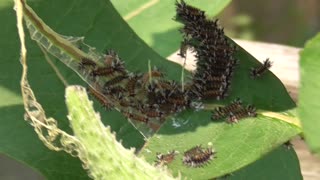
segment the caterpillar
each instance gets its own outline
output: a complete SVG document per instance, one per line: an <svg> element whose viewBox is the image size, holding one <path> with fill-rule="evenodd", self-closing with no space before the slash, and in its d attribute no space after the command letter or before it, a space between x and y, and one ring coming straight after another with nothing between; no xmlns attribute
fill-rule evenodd
<svg viewBox="0 0 320 180"><path fill-rule="evenodd" d="M166 101L172 104L181 105L185 105L186 101L186 98L182 96L176 96L174 97L169 97L165 100L168 100Z"/></svg>
<svg viewBox="0 0 320 180"><path fill-rule="evenodd" d="M231 102L232 103L224 107L220 107L216 108L211 117L212 120L215 120L223 118L227 116L232 112L234 113L235 112L240 111L238 110L242 109L242 102L238 97L237 99Z"/></svg>
<svg viewBox="0 0 320 180"><path fill-rule="evenodd" d="M213 69L209 68L206 70L205 71L210 73L210 75L215 76L225 76L229 78L230 77L233 75L233 69L226 68L224 69Z"/></svg>
<svg viewBox="0 0 320 180"><path fill-rule="evenodd" d="M199 9L188 5L183 1L185 0L181 0L181 2L176 1L176 12L177 10L176 20L180 20L180 19L185 22L189 22L193 20L204 20L205 18L205 13Z"/></svg>
<svg viewBox="0 0 320 180"><path fill-rule="evenodd" d="M219 100L227 96L227 91L230 84L234 69L237 62L233 57L233 53L237 50L236 46L232 44L224 34L224 29L218 26L218 20L210 20L206 19L204 11L202 11L197 8L188 5L183 1L176 2L177 20L183 23L184 27L179 31L183 33L185 39L188 41L188 45L196 52L197 64L196 62L197 67L194 73L193 80L192 78L193 84L189 94L193 97L203 98L215 98Z"/></svg>
<svg viewBox="0 0 320 180"><path fill-rule="evenodd" d="M83 69L88 66L92 68L95 68L97 65L94 61L88 58L82 58L80 63L79 64L79 69Z"/></svg>
<svg viewBox="0 0 320 180"><path fill-rule="evenodd" d="M106 95L112 95L116 97L120 95L125 93L126 91L123 87L119 86L110 86L112 87L106 86L108 87L104 87L102 91L103 94Z"/></svg>
<svg viewBox="0 0 320 180"><path fill-rule="evenodd" d="M222 99L226 96L227 96L226 92L227 91L221 88L217 90L209 90L204 92L203 95L205 98L216 98L218 100Z"/></svg>
<svg viewBox="0 0 320 180"><path fill-rule="evenodd" d="M206 83L208 82L223 83L229 83L231 82L229 77L231 77L226 75L228 74L224 74L216 75L212 73L212 74L209 75L205 77L205 81Z"/></svg>
<svg viewBox="0 0 320 180"><path fill-rule="evenodd" d="M164 75L163 73L156 68L155 67L152 71L151 69L151 72L148 72L143 75L142 80L143 84L147 83L149 80L149 79L154 77L158 78L162 78ZM151 74L151 78L150 76Z"/></svg>
<svg viewBox="0 0 320 180"><path fill-rule="evenodd" d="M144 114L148 117L153 118L162 118L164 116L164 112L163 112L158 109L156 109L148 108L144 106L140 106L139 108L140 112L142 112Z"/></svg>
<svg viewBox="0 0 320 180"><path fill-rule="evenodd" d="M257 116L256 109L256 108L251 105L249 105L245 108L243 108L240 110L235 112L231 112L230 111L229 116L227 120L228 123L235 123L239 122L239 120L244 118L251 117L255 117Z"/></svg>
<svg viewBox="0 0 320 180"><path fill-rule="evenodd" d="M117 72L123 74L121 75L126 75L127 73L126 68L125 70L124 62L118 59L115 60L117 61L113 61L111 65L112 68Z"/></svg>
<svg viewBox="0 0 320 180"><path fill-rule="evenodd" d="M125 98L119 98L119 104L123 107L132 107L133 105L133 103L129 100Z"/></svg>
<svg viewBox="0 0 320 180"><path fill-rule="evenodd" d="M130 119L146 123L146 125L149 121L149 118L145 117L145 116L133 113L126 111L122 113L124 114L124 116L128 118L129 119Z"/></svg>
<svg viewBox="0 0 320 180"><path fill-rule="evenodd" d="M194 146L194 147L190 149L185 152L184 151L184 156L191 156L193 154L198 153L202 151L202 149L201 145L196 145L198 146Z"/></svg>
<svg viewBox="0 0 320 180"><path fill-rule="evenodd" d="M96 69L91 72L91 76L95 77L98 76L112 76L116 73L118 72L119 73L123 75L126 74L125 67L124 67L122 62L120 61L115 61L117 62L113 62L112 61L111 66L105 67L100 67Z"/></svg>
<svg viewBox="0 0 320 180"><path fill-rule="evenodd" d="M107 100L108 99L101 94L101 93L94 89L90 87L87 88L87 89L90 94L96 98L105 109L109 109L113 107L113 104Z"/></svg>
<svg viewBox="0 0 320 180"><path fill-rule="evenodd" d="M289 139L288 141L283 144L286 149L289 150L293 148L293 145Z"/></svg>
<svg viewBox="0 0 320 180"><path fill-rule="evenodd" d="M99 76L107 76L111 75L110 76L114 75L115 71L116 72L114 68L110 67L100 67L92 71L90 75L94 77Z"/></svg>
<svg viewBox="0 0 320 180"><path fill-rule="evenodd" d="M261 66L255 68L251 68L250 74L251 78L255 79L255 78L259 77L263 74L272 66L272 62L269 59L269 58L265 60Z"/></svg>
<svg viewBox="0 0 320 180"><path fill-rule="evenodd" d="M233 67L231 66L227 66L221 65L217 66L219 65L209 65L208 63L207 67L207 71L215 72L216 70L217 72L226 73L224 72L229 73L231 71L233 71Z"/></svg>
<svg viewBox="0 0 320 180"><path fill-rule="evenodd" d="M163 80L158 81L156 84L158 87L158 88L162 89L173 90L177 87L177 84L175 82L171 82L173 83Z"/></svg>
<svg viewBox="0 0 320 180"><path fill-rule="evenodd" d="M111 66L114 61L114 60L119 59L118 55L117 54L114 50L110 49L111 50L107 50L105 57L105 63L107 66Z"/></svg>
<svg viewBox="0 0 320 180"><path fill-rule="evenodd" d="M180 47L180 51L179 51L178 55L183 58L186 58L188 47L189 49L189 46L186 39L184 39L181 43Z"/></svg>
<svg viewBox="0 0 320 180"><path fill-rule="evenodd" d="M113 85L117 84L124 80L128 78L129 77L125 75L122 75L118 76L108 81L104 84L104 88L106 88Z"/></svg>
<svg viewBox="0 0 320 180"><path fill-rule="evenodd" d="M187 95L188 94L185 94L181 93L180 95L175 95L169 96L166 98L167 99L165 100L171 104L178 106L184 106L189 104L189 99Z"/></svg>
<svg viewBox="0 0 320 180"><path fill-rule="evenodd" d="M225 54L228 56L226 57L224 56L218 59L213 59L212 64L213 62L213 66L216 65L222 65L228 67L235 67L233 66L238 65L239 61L240 60L235 59L232 57L227 57L230 55ZM227 60L223 59L225 58L230 58Z"/></svg>
<svg viewBox="0 0 320 180"><path fill-rule="evenodd" d="M217 83L213 82L211 83L212 82L209 83L205 86L206 90L213 89L226 89L228 87L229 83L225 82Z"/></svg>
<svg viewBox="0 0 320 180"><path fill-rule="evenodd" d="M162 166L167 165L173 161L178 152L174 150L166 154L163 154L157 153L156 159L157 158L155 166L156 165L158 167Z"/></svg>
<svg viewBox="0 0 320 180"><path fill-rule="evenodd" d="M212 149L213 148L207 148L205 149L200 146L196 146L192 148L184 153L183 162L186 166L193 167L201 167L209 163L212 158L214 157L215 153Z"/></svg>
<svg viewBox="0 0 320 180"><path fill-rule="evenodd" d="M138 81L141 77L141 75L134 75L130 77L129 78L129 79L126 85L126 88L129 93L129 96L135 96L136 86L139 82Z"/></svg>

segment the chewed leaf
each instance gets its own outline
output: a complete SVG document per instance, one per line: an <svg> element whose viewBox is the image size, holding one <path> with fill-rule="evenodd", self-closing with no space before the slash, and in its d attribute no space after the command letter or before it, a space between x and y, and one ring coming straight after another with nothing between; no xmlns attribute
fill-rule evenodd
<svg viewBox="0 0 320 180"><path fill-rule="evenodd" d="M91 47L83 42L84 38L80 37L72 37L62 36L58 34L45 24L27 4L24 4L24 11L27 28L28 28L32 39L45 48L46 51L57 58L66 65L73 70L86 82L94 89L95 94L99 94L98 100L105 105L107 101L117 110L123 113L129 120L145 137L149 137L159 128L161 124L158 120L154 120L146 122L141 122L138 117L143 116L132 113L131 107L128 107L121 104L117 98L122 98L109 93L103 93L106 89L106 85L110 86L116 83L122 83L120 87L125 85L121 81L128 81L130 73L122 66L121 74L117 77L113 76L118 63L121 67L123 63L120 59L118 55L114 53L105 55L96 51L95 48ZM114 56L116 62L106 62L109 56ZM109 76L105 75L107 71L107 68L111 68ZM109 87L108 91L113 91ZM122 80L118 78L123 77Z"/></svg>

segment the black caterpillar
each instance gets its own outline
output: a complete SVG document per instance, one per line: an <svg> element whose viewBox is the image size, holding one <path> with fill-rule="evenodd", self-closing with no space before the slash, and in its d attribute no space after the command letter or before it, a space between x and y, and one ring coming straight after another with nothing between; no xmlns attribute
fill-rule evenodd
<svg viewBox="0 0 320 180"><path fill-rule="evenodd" d="M196 146L192 148L184 153L183 162L186 166L193 167L201 167L209 163L211 159L213 159L215 152L210 148L205 148L205 149L200 146Z"/></svg>

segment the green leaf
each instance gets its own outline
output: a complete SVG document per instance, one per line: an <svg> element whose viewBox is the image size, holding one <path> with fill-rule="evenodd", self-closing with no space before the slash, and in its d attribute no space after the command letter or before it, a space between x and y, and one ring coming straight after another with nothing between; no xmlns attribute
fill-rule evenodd
<svg viewBox="0 0 320 180"><path fill-rule="evenodd" d="M157 152L164 153L168 151L175 150L180 152L176 159L169 167L176 175L180 172L183 177L187 177L195 179L206 179L221 176L230 173L255 161L300 132L299 129L288 124L275 119L266 117L261 115L254 119L247 119L237 124L232 125L221 122L216 123L212 123L210 119L210 113L204 112L195 113L189 112L185 112L180 116L166 122L157 135L151 138L141 153L150 163L154 162ZM182 164L183 152L197 145L208 146L208 144L212 144L217 156L210 164L201 168L190 168ZM177 127L179 123L180 127Z"/></svg>
<svg viewBox="0 0 320 180"><path fill-rule="evenodd" d="M300 169L299 162L297 156L295 152L292 148L290 149L284 146L281 146L264 157L250 165L233 173L225 178L219 178L219 180L225 179L230 180L237 180L241 179L246 180L268 180L272 179L277 180L283 179L298 180L302 180L303 178Z"/></svg>
<svg viewBox="0 0 320 180"><path fill-rule="evenodd" d="M299 92L299 117L301 120L303 127L303 131L308 144L311 150L312 151L320 154L320 130L320 122L318 118L320 116L320 112L319 110L320 106L319 102L320 102L319 94L320 84L319 80L320 78L320 50L319 52L320 44L320 34L319 34L308 42L305 47L301 54L300 66L300 70L301 80Z"/></svg>
<svg viewBox="0 0 320 180"><path fill-rule="evenodd" d="M240 60L240 64L236 68L234 77L232 81L232 89L228 98L221 102L225 104L239 96L246 104L253 104L258 108L261 113L257 118L249 118L241 121L240 123L232 125L221 122L211 122L210 117L211 113L207 111L195 112L189 111L182 113L177 117L173 117L165 123L156 136L152 137L141 152L150 163L154 161L157 152L163 153L172 150L176 150L180 152L176 161L169 165L176 175L179 171L183 177L206 179L223 175L234 171L255 161L292 137L301 132L300 128L294 125L281 121L281 114L294 108L295 106L281 82L270 72L264 74L261 78L253 80L249 76L249 68L255 66L259 63L254 58L242 49L240 49L236 56ZM201 144L205 146L212 144L217 153L217 158L209 165L202 168L189 168L183 165L181 160L185 151L195 146ZM264 111L269 111L280 112L275 116L270 116ZM287 118L292 118L292 117L282 114Z"/></svg>
<svg viewBox="0 0 320 180"><path fill-rule="evenodd" d="M127 0L111 0L111 1L115 7L130 26L138 35L142 39L162 56L166 57L170 55L176 51L180 46L181 36L178 30L182 25L172 20L175 15L175 7L174 0L137 0L128 2ZM189 3L206 11L206 12L210 17L215 16L225 8L232 0L202 0L200 1L186 0L187 3Z"/></svg>
<svg viewBox="0 0 320 180"><path fill-rule="evenodd" d="M34 1L30 5L45 22L56 31L63 35L86 36L86 43L102 51L107 48L114 48L126 62L127 67L132 71L146 71L148 59L154 65L165 67L167 76L176 80L180 79L181 67L167 61L148 48L122 20L112 7L109 1L98 0L90 1L67 1L58 0L54 1ZM245 158L234 165L236 159L228 158L220 166L229 166L224 172L214 173L218 170L200 176L207 177L218 176L240 168L254 161L283 142L301 131L294 126L274 118L266 118L260 115L256 120L245 120L241 122L234 128L223 123L210 123L210 112L191 113L185 112L174 119L190 119L188 124L179 128L172 128L170 119L160 131L158 137L162 137L158 143L156 138L151 138L148 147L154 155L149 155L149 160L153 162L156 150L167 151L181 142L189 141L190 145L184 144L179 149L181 153L192 146L201 143L205 145L210 141L216 149L219 157L226 157L226 153L230 152L234 149L241 153L249 149L248 155L235 154ZM1 152L26 163L37 169L49 179L86 179L84 170L81 169L80 162L76 159L69 157L64 153L51 152L44 147L37 138L31 127L23 121L22 105L15 108L8 108L3 107L0 109L4 115L2 121L5 125L0 130L1 134L9 139L1 139L6 145L0 147ZM262 110L271 110L280 112L291 109L295 106L282 85L272 74L268 73L258 81L250 80L247 69L258 62L249 55L241 50L238 56L241 62L236 71L232 86L231 97L218 103L225 104L239 95L246 103L252 103ZM64 86L55 73L45 61L42 53L33 41L27 41L28 51L30 84L34 88L37 98L43 105L47 115L60 119L59 127L70 132L69 126L66 117L66 109L64 103ZM4 49L1 74L4 80L0 84L5 88L13 92L19 97L18 83L13 86L12 82L19 82L20 77L19 73L20 69L18 58L18 43L16 35L14 16L12 12L12 5L1 10L1 19L5 22L11 19L7 25L5 33L1 33L1 39L7 39L10 45L1 43L0 51ZM113 130L117 132L118 139L123 139L126 147L132 146L139 147L143 144L142 138L122 116L116 112L107 113L100 111L103 117L108 117L105 123L110 124ZM84 84L77 75L55 59L55 64L65 79L72 84ZM242 137L246 137L249 141L245 144L240 142ZM196 169L201 171L214 168L210 165L204 168ZM259 137L261 141L253 140L255 136ZM163 145L161 141L174 144ZM161 144L160 149L152 144ZM259 145L258 149L250 148L255 145ZM68 162L63 167L59 162ZM187 169L189 171L194 173L194 169ZM220 159L214 159L218 161L212 164L219 163ZM218 132L220 136L212 136ZM46 161L38 161L44 157ZM273 136L278 132L279 137ZM19 131L12 131L12 129L19 129ZM176 141L169 141L170 137ZM192 137L188 139L179 137ZM179 169L174 169L175 173Z"/></svg>

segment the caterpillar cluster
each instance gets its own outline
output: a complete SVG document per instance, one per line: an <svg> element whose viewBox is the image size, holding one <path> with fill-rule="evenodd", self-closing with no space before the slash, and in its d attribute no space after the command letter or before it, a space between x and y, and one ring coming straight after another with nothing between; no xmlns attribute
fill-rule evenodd
<svg viewBox="0 0 320 180"><path fill-rule="evenodd" d="M107 51L103 58L103 63L95 61L89 58L83 58L79 64L79 69L86 72L93 81L92 89L89 89L92 95L107 109L114 108L118 110L128 119L146 124L150 128L155 131L159 128L167 116L181 111L187 108L192 108L196 110L203 108L199 99L213 99L220 100L227 96L230 86L234 70L239 61L234 58L234 54L237 49L224 34L224 29L218 26L217 20L206 19L205 12L188 5L182 0L176 2L176 20L182 22L185 26L181 29L184 39L179 53L182 57L186 57L186 49L191 48L196 54L196 68L191 77L185 84L181 85L174 81L165 79L164 73L155 67L148 72L140 73L129 72L126 68L124 63L115 51L111 50ZM237 122L239 119L250 116L256 116L255 109L253 106L243 107L241 103L237 101L226 107L216 109L211 119L228 118L228 122ZM251 75L258 76L264 72L268 68L271 63L267 60L264 66L252 69Z"/></svg>
<svg viewBox="0 0 320 180"><path fill-rule="evenodd" d="M88 89L91 95L97 99L106 109L115 108L119 110L128 119L147 124L151 123L160 125L167 115L181 111L191 105L191 99L186 95L188 95L187 91L182 91L181 85L174 81L171 81L164 79L165 74L155 67L148 72L144 73L132 73L127 70L124 63L115 51L109 50L104 56L104 61L102 65L88 58L83 58L79 64L79 69L86 72L93 81L94 87ZM148 127L156 127L151 125Z"/></svg>
<svg viewBox="0 0 320 180"><path fill-rule="evenodd" d="M230 123L235 123L239 121L240 119L248 117L255 117L257 116L256 112L256 108L251 105L249 105L246 107L245 108L242 104L242 101L239 99L237 99L233 101L228 105L224 107L219 107L214 110L212 115L211 118L213 120L221 119L223 118L227 118L227 122Z"/></svg>
<svg viewBox="0 0 320 180"><path fill-rule="evenodd" d="M201 145L198 145L184 152L183 159L182 157L183 164L189 167L193 167L198 168L196 167L201 167L210 163L210 159L211 160L216 157L215 156L216 152L213 151L211 147L207 148L202 148ZM155 166L158 167L164 166L169 164L174 160L175 160L176 155L180 152L173 150L165 154L157 153L156 156Z"/></svg>
<svg viewBox="0 0 320 180"><path fill-rule="evenodd" d="M207 99L211 98L219 100L222 99L228 95L228 91L235 66L237 65L237 61L233 56L236 50L236 46L232 44L224 34L224 30L218 26L217 21L206 19L205 12L188 5L182 0L180 2L176 1L176 12L177 10L176 20L181 22L185 25L181 30L184 37L180 53L181 57L185 57L186 48L191 48L196 54L196 69L193 74L191 83L189 87L190 91L192 97L203 98Z"/></svg>
<svg viewBox="0 0 320 180"><path fill-rule="evenodd" d="M167 165L172 162L175 158L175 157L178 153L178 152L174 150L166 154L157 153L156 159L157 158L155 166L159 167Z"/></svg>
<svg viewBox="0 0 320 180"><path fill-rule="evenodd" d="M215 152L211 149L213 148L203 148L199 145L198 145L185 152L184 153L183 160L183 164L190 167L201 167L211 162L209 161L214 158Z"/></svg>
<svg viewBox="0 0 320 180"><path fill-rule="evenodd" d="M251 68L250 75L251 77L255 79L255 78L259 77L266 72L267 72L268 69L272 66L272 62L268 59L266 59L263 63L263 64L257 67L253 68Z"/></svg>
<svg viewBox="0 0 320 180"><path fill-rule="evenodd" d="M210 159L211 160L216 157L215 156L216 152L213 151L211 147L207 148L202 148L201 145L198 145L184 152L183 158L182 160L184 165L188 166L189 167L193 167L198 168L196 167L201 167L210 163ZM173 161L178 153L179 152L174 150L165 154L157 153L156 157L155 166L159 167L167 165Z"/></svg>

